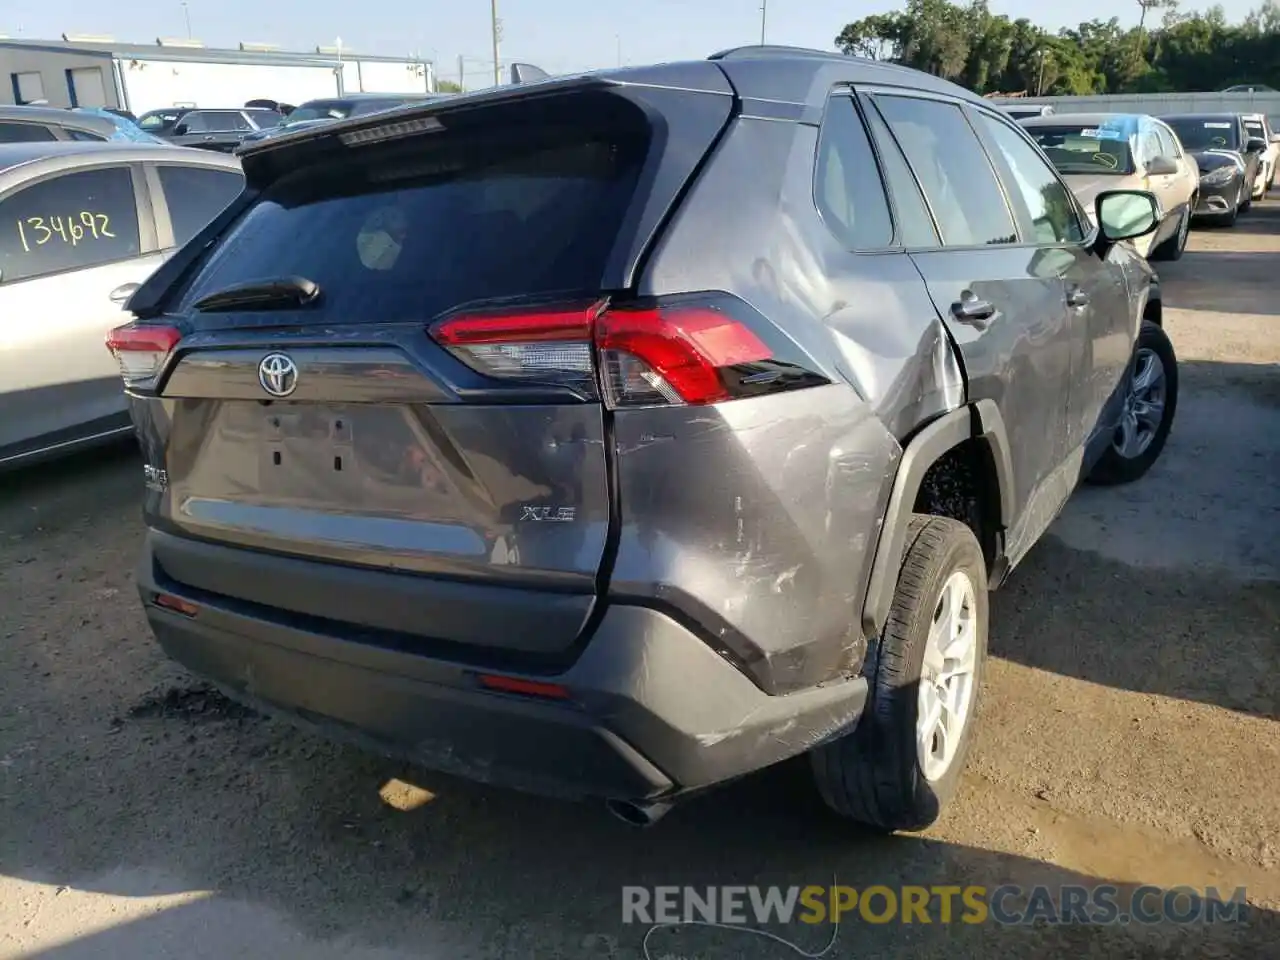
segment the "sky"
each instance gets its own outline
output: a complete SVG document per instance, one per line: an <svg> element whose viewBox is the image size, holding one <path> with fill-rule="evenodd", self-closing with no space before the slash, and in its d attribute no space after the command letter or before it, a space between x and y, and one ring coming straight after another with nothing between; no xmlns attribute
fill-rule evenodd
<svg viewBox="0 0 1280 960"><path fill-rule="evenodd" d="M481 86L492 74L490 0L215 0L43 0L0 0L0 36L58 39L62 33L106 35L123 42L153 42L158 37L185 37L189 15L192 36L212 47L235 47L240 41L278 44L285 49L306 50L340 40L344 50L393 56L415 55L436 62L440 77L457 80L460 54L467 86ZM760 42L762 0L496 0L502 27L501 62L527 61L555 73L634 63L704 57L715 50ZM868 15L902 8L889 0L766 0L765 35L768 42L830 49L838 32L847 23ZM993 12L1028 18L1052 29L1084 20L1117 16L1128 26L1137 22L1137 1L1085 0L1050 5L1036 0L990 0ZM1239 20L1262 0L1222 0L1229 19ZM1207 7L1210 3L1182 0L1183 9Z"/></svg>

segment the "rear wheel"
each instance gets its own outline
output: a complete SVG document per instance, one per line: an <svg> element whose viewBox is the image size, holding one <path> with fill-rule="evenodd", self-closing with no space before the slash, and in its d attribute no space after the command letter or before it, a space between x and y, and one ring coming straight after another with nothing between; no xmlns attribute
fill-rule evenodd
<svg viewBox="0 0 1280 960"><path fill-rule="evenodd" d="M979 700L987 647L988 599L985 559L972 530L956 520L916 514L911 520L893 603L881 638L868 653L864 671L870 687L866 711L853 732L814 751L811 756L815 778L826 804L844 816L880 830L920 830L933 823L956 789L966 760Z"/></svg>
<svg viewBox="0 0 1280 960"><path fill-rule="evenodd" d="M1176 357L1170 340L1161 327L1144 320L1137 345L1134 372L1126 393L1122 415L1111 444L1087 478L1090 483L1112 485L1132 482L1142 477L1158 459L1171 429L1176 410L1178 383Z"/></svg>

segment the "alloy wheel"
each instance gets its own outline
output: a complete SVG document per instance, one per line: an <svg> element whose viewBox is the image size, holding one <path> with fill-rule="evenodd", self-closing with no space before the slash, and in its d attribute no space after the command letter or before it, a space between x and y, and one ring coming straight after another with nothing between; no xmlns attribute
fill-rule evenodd
<svg viewBox="0 0 1280 960"><path fill-rule="evenodd" d="M1150 445L1160 427L1164 413L1167 387L1163 362L1153 350L1143 348L1138 351L1134 374L1125 398L1124 408L1112 445L1121 458L1133 459L1142 455Z"/></svg>
<svg viewBox="0 0 1280 960"><path fill-rule="evenodd" d="M973 705L978 633L976 598L972 581L964 571L955 571L945 582L935 609L925 647L924 660L918 687L917 720L917 750L920 767L926 780L933 782L945 775L956 754Z"/></svg>

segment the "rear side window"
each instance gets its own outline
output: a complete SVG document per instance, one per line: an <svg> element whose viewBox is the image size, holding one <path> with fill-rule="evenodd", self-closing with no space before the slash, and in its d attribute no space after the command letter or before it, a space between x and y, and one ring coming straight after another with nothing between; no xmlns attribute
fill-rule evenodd
<svg viewBox="0 0 1280 960"><path fill-rule="evenodd" d="M275 184L238 221L181 298L180 308L188 308L203 296L246 281L300 275L320 285L321 299L298 318L319 323L426 321L458 305L481 299L596 292L632 196L648 142L648 129L608 133L559 129L549 126L485 131L482 138L458 133L393 152L362 148L357 160L298 173ZM263 323L280 323L279 311L263 315Z"/></svg>
<svg viewBox="0 0 1280 960"><path fill-rule="evenodd" d="M879 147L883 172L892 196L900 240L907 248L928 248L938 246L937 231L914 176L895 140L880 114L871 107L866 112L869 128Z"/></svg>
<svg viewBox="0 0 1280 960"><path fill-rule="evenodd" d="M914 171L935 216L945 246L963 246L1017 243L1017 234L1012 217L986 154L959 107L945 102L920 98L877 95L874 99Z"/></svg>
<svg viewBox="0 0 1280 960"><path fill-rule="evenodd" d="M76 141L97 142L101 142L107 139L106 137L87 131L71 128L65 128L69 138Z"/></svg>
<svg viewBox="0 0 1280 960"><path fill-rule="evenodd" d="M51 130L41 125L29 123L5 122L0 122L0 143L27 142L42 142L53 141L57 139Z"/></svg>
<svg viewBox="0 0 1280 960"><path fill-rule="evenodd" d="M244 183L242 175L233 171L171 165L160 165L157 170L168 208L176 245L183 245L212 220L236 198L242 190Z"/></svg>
<svg viewBox="0 0 1280 960"><path fill-rule="evenodd" d="M849 96L835 96L829 102L819 138L815 192L816 202L827 226L848 249L875 249L890 246L893 240L893 228L888 204L874 155L866 131Z"/></svg>
<svg viewBox="0 0 1280 960"><path fill-rule="evenodd" d="M126 166L65 174L32 185L0 201L0 281L4 283L136 257L140 251L138 218L131 174Z"/></svg>

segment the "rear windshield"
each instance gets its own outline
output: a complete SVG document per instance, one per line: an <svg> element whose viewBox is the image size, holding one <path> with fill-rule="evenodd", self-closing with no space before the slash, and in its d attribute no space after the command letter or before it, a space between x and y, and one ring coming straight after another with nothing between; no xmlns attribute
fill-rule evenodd
<svg viewBox="0 0 1280 960"><path fill-rule="evenodd" d="M278 310L242 316L235 322L268 325L301 321L335 323L425 321L463 303L493 298L596 292L633 193L646 146L640 133L602 134L541 128L536 138L527 127L522 133L491 133L483 140L445 134L416 148L404 147L358 164L326 165L321 174L303 172L274 184L236 224L181 297L180 311L212 292L255 280L300 275L320 285L321 300L284 320ZM210 324L225 323L209 314Z"/></svg>

